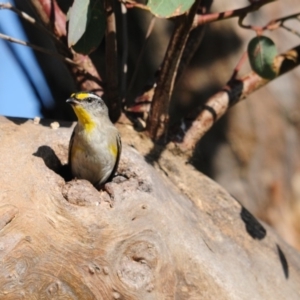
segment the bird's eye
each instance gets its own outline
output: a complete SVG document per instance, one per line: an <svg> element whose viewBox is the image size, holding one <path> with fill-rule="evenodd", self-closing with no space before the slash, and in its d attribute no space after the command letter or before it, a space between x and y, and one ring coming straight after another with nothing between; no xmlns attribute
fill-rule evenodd
<svg viewBox="0 0 300 300"><path fill-rule="evenodd" d="M88 98L87 101L88 103L92 103L93 99L92 101L92 98Z"/></svg>

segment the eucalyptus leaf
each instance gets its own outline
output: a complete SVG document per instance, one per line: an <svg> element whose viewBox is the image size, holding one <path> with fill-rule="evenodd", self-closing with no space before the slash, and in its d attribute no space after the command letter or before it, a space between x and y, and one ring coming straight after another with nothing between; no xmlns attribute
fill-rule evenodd
<svg viewBox="0 0 300 300"><path fill-rule="evenodd" d="M265 36L257 36L250 41L248 45L248 55L251 67L258 75L266 79L273 79L277 75L274 68L274 60L277 55L277 51L276 46L273 41L269 38Z"/></svg>
<svg viewBox="0 0 300 300"><path fill-rule="evenodd" d="M80 29L84 28L83 34L79 38L79 34L76 35L76 39L73 38L69 44L76 52L86 55L89 54L97 48L101 42L104 36L106 27L106 18L104 10L104 5L103 0L88 0L88 4L87 10L84 10L84 7L82 7L82 12L86 17L82 16L78 11L77 16L79 16L77 27L76 26L78 32L83 31ZM75 13L72 8L70 12L70 18L69 25L72 17L76 17ZM75 26L68 34L68 42L69 40L69 35L74 36ZM87 0L78 0L80 1L86 2ZM75 5L75 1L72 7Z"/></svg>
<svg viewBox="0 0 300 300"><path fill-rule="evenodd" d="M146 6L150 9L151 13L158 17L164 18L168 18L176 16L183 14L190 9L193 4L194 4L195 0L149 0Z"/></svg>
<svg viewBox="0 0 300 300"><path fill-rule="evenodd" d="M90 18L89 11L90 0L74 0L73 4L69 10L68 15L69 22L68 25L68 46L71 47L77 43L84 33L85 32Z"/></svg>

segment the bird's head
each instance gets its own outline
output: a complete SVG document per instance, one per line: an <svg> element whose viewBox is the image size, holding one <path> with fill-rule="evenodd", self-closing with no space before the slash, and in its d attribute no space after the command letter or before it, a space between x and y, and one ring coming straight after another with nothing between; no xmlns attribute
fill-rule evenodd
<svg viewBox="0 0 300 300"><path fill-rule="evenodd" d="M94 127L97 120L102 120L100 119L104 117L108 118L108 109L106 105L102 99L97 95L91 92L76 92L78 93L73 93L70 97L66 102L71 104L74 111L77 116L79 123L88 129Z"/></svg>

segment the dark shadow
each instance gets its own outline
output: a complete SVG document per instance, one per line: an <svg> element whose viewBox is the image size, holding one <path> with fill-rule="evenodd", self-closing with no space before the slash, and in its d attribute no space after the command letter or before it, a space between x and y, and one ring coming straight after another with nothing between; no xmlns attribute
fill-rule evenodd
<svg viewBox="0 0 300 300"><path fill-rule="evenodd" d="M226 143L227 117L223 116L220 120L217 120L217 112L210 106L204 102L217 92L221 90L221 86L211 85L206 89L204 89L193 94L193 100L188 107L174 101L173 100L170 109L170 125L168 129L168 140L176 142L181 142L185 133L180 130L182 119L185 125L185 132L189 129L195 119L202 111L206 110L210 112L214 120L215 125L210 128L208 133L203 136L197 144L193 153L193 155L189 162L197 169L206 175L213 178L215 174L213 172L213 161L216 153L221 144ZM234 105L239 99L243 89L243 83L240 81L235 79L228 82L228 87L222 90L228 93L229 101L229 106ZM165 148L165 143L161 138L152 149L145 157L147 162L152 163L158 160L162 152Z"/></svg>
<svg viewBox="0 0 300 300"><path fill-rule="evenodd" d="M284 56L284 60L280 68L279 74L283 74L288 71L295 67L295 66L299 65L300 61L300 48L299 46L295 48L294 49L295 53L296 51L296 55L289 56L287 55Z"/></svg>
<svg viewBox="0 0 300 300"><path fill-rule="evenodd" d="M227 87L222 90L228 93L229 101L229 105L230 107L236 104L239 100L242 94L244 87L244 82L238 79L234 78L233 78L227 83Z"/></svg>
<svg viewBox="0 0 300 300"><path fill-rule="evenodd" d="M51 123L56 122L60 123L59 124L59 127L69 128L71 127L73 123L69 121L54 120L52 119L41 118L39 122L40 125L47 127L51 127Z"/></svg>
<svg viewBox="0 0 300 300"><path fill-rule="evenodd" d="M198 170L211 178L215 178L215 167L214 167L216 155L219 149L223 144L227 143L227 139L226 134L228 119L226 115L220 119L197 143L192 156L189 162Z"/></svg>
<svg viewBox="0 0 300 300"><path fill-rule="evenodd" d="M166 146L166 144L165 143L161 141L157 141L154 145L152 149L151 149L149 153L144 156L146 161L147 162L152 165L153 165L155 161L158 161L161 155L161 154L164 150Z"/></svg>
<svg viewBox="0 0 300 300"><path fill-rule="evenodd" d="M276 244L277 249L279 257L283 271L286 279L290 278L289 277L289 268L287 260L284 253L283 252L278 244Z"/></svg>
<svg viewBox="0 0 300 300"><path fill-rule="evenodd" d="M5 118L17 125L20 125L28 121L29 120L28 118L14 117L8 117L6 116Z"/></svg>
<svg viewBox="0 0 300 300"><path fill-rule="evenodd" d="M216 158L216 154L222 145L227 143L226 139L227 127L227 114L217 121L217 114L213 107L207 104L207 100L213 95L222 90L228 93L230 107L237 103L243 90L243 82L235 79L230 80L225 88L215 83L208 84L204 86L199 81L199 89L192 95L189 91L181 92L187 87L180 85L186 81L182 77L176 86L174 95L182 95L178 101L185 102L190 104L188 108L191 113L186 113L180 106L175 103L179 109L174 112L171 117L176 114L183 114L187 116L184 122L186 126L185 131L187 131L195 118L204 110L209 111L215 123L204 136L200 138L194 150L190 163L198 170L202 172L211 178L215 178L214 169L214 165ZM241 47L242 42L238 35L232 30L225 30L215 29L211 26L207 26L203 39L198 50L189 65L200 72L209 67L212 62L215 63L219 60L221 62L234 53ZM230 73L227 75L230 77Z"/></svg>
<svg viewBox="0 0 300 300"><path fill-rule="evenodd" d="M46 166L53 171L65 179L65 181L69 181L73 178L72 177L69 166L67 165L62 165L59 159L52 148L48 146L44 145L39 147L35 153L33 153L34 156L39 157L43 159Z"/></svg>
<svg viewBox="0 0 300 300"><path fill-rule="evenodd" d="M60 121L49 119L45 119L41 118L38 124L46 127L50 127L51 123L56 122L58 122L60 127L70 128L71 127L73 123L68 121ZM34 119L30 118L12 117L5 116L5 118L17 125L20 125L26 123L27 121L31 121Z"/></svg>
<svg viewBox="0 0 300 300"><path fill-rule="evenodd" d="M242 41L240 37L236 33L233 29L227 29L223 28L222 30L214 28L213 26L206 26L206 31L202 41L196 54L193 58L190 64L195 67L200 66L198 67L204 68L208 66L214 61L221 60L237 52L242 45Z"/></svg>
<svg viewBox="0 0 300 300"><path fill-rule="evenodd" d="M246 230L250 236L254 239L262 240L266 235L266 230L259 222L246 208L242 206L242 209L240 213L241 218L245 224Z"/></svg>
<svg viewBox="0 0 300 300"><path fill-rule="evenodd" d="M191 104L184 106L176 100L172 102L170 114L170 123L180 123L182 119L185 126L185 133L192 125L194 120L204 111L208 111L213 118L214 124L203 137L200 138L193 152L190 162L195 168L211 178L215 178L214 169L215 155L223 144L227 144L227 124L228 116L226 114L219 119L217 113L212 106L207 103L210 97L221 91L222 91L228 94L229 103L229 107L235 105L239 100L243 90L243 81L233 78L223 88L220 86L211 84L204 89L203 88L192 95L190 95L191 99L189 102ZM178 131L179 126L177 124L177 133ZM183 132L182 138L183 140L184 133ZM176 142L181 142L180 140Z"/></svg>

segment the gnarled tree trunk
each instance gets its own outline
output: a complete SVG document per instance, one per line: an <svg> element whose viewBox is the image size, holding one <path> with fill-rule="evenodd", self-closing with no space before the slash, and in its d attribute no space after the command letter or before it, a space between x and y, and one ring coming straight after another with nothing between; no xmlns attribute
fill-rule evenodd
<svg viewBox="0 0 300 300"><path fill-rule="evenodd" d="M106 190L98 191L84 180L65 182L62 164L66 164L68 143L71 132L70 123L56 130L51 129L46 121L38 125L31 121L2 118L0 120L0 171L0 254L1 258L0 299L300 299L300 254L281 241L268 226L260 224L252 215L225 191L212 181L194 170L179 157L173 159L165 153L161 157L160 166L165 172L160 173L147 163L135 149L125 145L123 151L117 176L106 186Z"/></svg>

